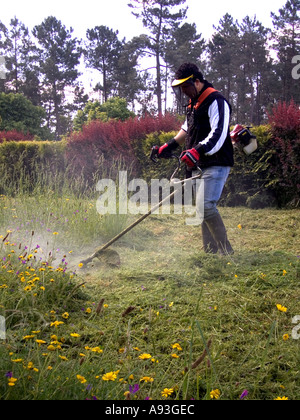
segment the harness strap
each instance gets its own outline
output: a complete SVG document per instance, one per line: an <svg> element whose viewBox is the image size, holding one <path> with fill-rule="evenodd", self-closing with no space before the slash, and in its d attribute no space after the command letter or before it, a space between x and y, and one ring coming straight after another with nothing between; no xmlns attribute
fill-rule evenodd
<svg viewBox="0 0 300 420"><path fill-rule="evenodd" d="M201 94L194 108L194 109L198 109L208 96L209 96L213 93L218 91L217 90L213 88L209 87ZM191 102L190 100L189 108L191 108Z"/></svg>

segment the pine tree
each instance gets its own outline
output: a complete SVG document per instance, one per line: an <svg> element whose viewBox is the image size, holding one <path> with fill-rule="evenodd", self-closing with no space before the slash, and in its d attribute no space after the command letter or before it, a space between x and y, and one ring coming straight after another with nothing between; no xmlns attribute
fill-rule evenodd
<svg viewBox="0 0 300 420"><path fill-rule="evenodd" d="M78 66L81 54L81 50L78 39L72 37L73 29L67 29L62 23L54 17L50 16L43 21L41 25L35 26L33 30L33 34L38 42L39 46L39 66L42 78L41 82L43 87L42 96L43 103L47 113L48 127L54 129L56 139L59 139L62 134L64 134L66 127L65 121L66 99L66 89L74 89L79 73L76 67Z"/></svg>
<svg viewBox="0 0 300 420"><path fill-rule="evenodd" d="M186 16L187 8L179 9L177 8L186 3L186 0L133 0L129 5L133 10L134 8L133 15L140 19L142 19L144 27L148 29L150 33L147 37L147 54L155 58L156 80L155 89L155 93L157 100L158 113L162 115L162 97L163 93L162 82L162 68L166 65L162 64L165 58L165 46L176 24L182 21Z"/></svg>
<svg viewBox="0 0 300 420"><path fill-rule="evenodd" d="M300 54L300 0L288 0L283 8L279 9L279 14L271 13L271 17L273 18L273 24L275 28L273 35L275 42L273 46L277 53L278 63L277 61L276 70L280 81L279 88L279 95L278 99L285 101L289 101L293 98L295 102L300 103L300 84L292 78L293 67L295 66L293 59L295 56Z"/></svg>
<svg viewBox="0 0 300 420"><path fill-rule="evenodd" d="M121 42L118 38L118 31L114 31L106 26L96 26L95 28L86 30L87 40L85 51L85 56L88 67L98 70L102 75L103 83L98 82L96 90L102 90L103 94L104 102L106 102L114 89L115 83L114 75L124 42Z"/></svg>

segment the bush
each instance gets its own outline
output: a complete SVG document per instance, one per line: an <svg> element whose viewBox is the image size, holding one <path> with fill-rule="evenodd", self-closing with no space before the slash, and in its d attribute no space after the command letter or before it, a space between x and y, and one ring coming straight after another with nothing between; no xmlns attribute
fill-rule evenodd
<svg viewBox="0 0 300 420"><path fill-rule="evenodd" d="M30 134L25 134L16 130L13 130L9 131L0 131L0 143L2 143L5 141L13 141L17 142L22 141L30 141L34 139L34 136Z"/></svg>
<svg viewBox="0 0 300 420"><path fill-rule="evenodd" d="M106 173L111 173L113 168L116 170L131 168L134 175L139 176L143 171L144 158L140 158L143 154L143 141L148 134L155 132L169 131L178 128L179 124L175 116L168 114L160 117L147 116L140 119L134 117L123 122L114 120L103 122L96 120L84 126L81 132L72 134L67 140L68 144L66 153L68 162L72 162L74 175L80 173L90 182L95 181L95 174L99 173L99 168L102 175ZM147 159L149 160L150 148L149 149ZM124 167L120 168L120 163Z"/></svg>
<svg viewBox="0 0 300 420"><path fill-rule="evenodd" d="M57 183L57 175L61 174L62 182L65 174L66 168L64 156L65 142L44 142L28 141L12 142L0 143L0 175L1 181L0 194L7 194L30 193L34 191L37 187L49 192L55 181ZM57 189L60 186L56 185Z"/></svg>
<svg viewBox="0 0 300 420"><path fill-rule="evenodd" d="M270 176L272 179L270 183L275 189L279 204L282 206L290 205L299 206L300 202L300 108L292 101L289 103L281 102L273 108L272 112L269 116L269 122L271 126L271 134L272 136L270 144L273 152L266 155L270 163Z"/></svg>
<svg viewBox="0 0 300 420"><path fill-rule="evenodd" d="M253 209L268 207L272 207L277 204L272 189L267 187L268 182L268 174L270 170L269 163L261 159L269 149L269 144L271 135L269 126L259 126L250 129L257 138L258 144L258 150L249 156L246 156L242 151L235 150L235 164L231 172L231 174L225 187L221 203L222 205L231 206L248 206Z"/></svg>

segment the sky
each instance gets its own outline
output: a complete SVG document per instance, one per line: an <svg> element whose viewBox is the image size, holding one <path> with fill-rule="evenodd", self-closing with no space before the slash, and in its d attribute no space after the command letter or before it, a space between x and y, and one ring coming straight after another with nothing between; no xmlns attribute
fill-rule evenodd
<svg viewBox="0 0 300 420"><path fill-rule="evenodd" d="M84 38L87 29L93 28L98 25L104 25L115 30L119 30L120 37L125 37L128 41L134 36L140 35L144 30L141 21L137 20L131 13L131 9L127 5L131 0L85 0L81 1L71 0L48 0L44 1L38 0L0 0L2 4L5 3L4 7L1 7L0 19L4 24L8 26L11 18L16 17L27 26L31 29L36 25L40 24L45 18L51 15L59 19L67 28L72 27L77 38ZM209 0L205 2L202 0L187 0L186 4L189 8L188 15L188 22L192 23L196 23L198 31L205 39L209 39L213 32L213 25L217 26L220 19L227 13L231 14L234 18L240 21L248 15L252 18L255 14L258 20L268 27L272 27L272 21L270 17L270 11L277 12L285 4L287 0L252 0L248 1L226 0Z"/></svg>
<svg viewBox="0 0 300 420"><path fill-rule="evenodd" d="M131 10L128 6L129 0L85 0L81 1L71 0L0 0L0 4L5 2L5 7L1 7L0 20L8 27L11 19L16 17L30 29L40 24L49 16L54 16L61 21L68 28L72 27L77 38L84 39L86 34L86 30L98 26L105 25L111 29L119 31L119 38L124 38L128 41L134 37L146 32L141 22L132 15ZM196 24L198 33L206 40L210 39L214 31L213 26L218 26L220 19L227 13L240 22L248 15L252 17L256 16L259 21L266 27L272 28L271 10L278 15L278 10L284 6L287 0L252 0L248 1L240 0L210 0L206 1L200 0L186 0L188 8L187 22ZM95 84L92 70L85 69L84 84L87 90L91 91Z"/></svg>

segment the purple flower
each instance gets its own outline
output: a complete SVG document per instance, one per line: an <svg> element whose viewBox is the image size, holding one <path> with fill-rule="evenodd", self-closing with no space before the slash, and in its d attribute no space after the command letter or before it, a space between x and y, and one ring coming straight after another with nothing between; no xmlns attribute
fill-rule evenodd
<svg viewBox="0 0 300 420"><path fill-rule="evenodd" d="M13 376L13 373L10 371L6 373L5 376L5 377L10 378L14 377Z"/></svg>
<svg viewBox="0 0 300 420"><path fill-rule="evenodd" d="M134 384L133 386L133 388L130 384L129 387L130 394L134 394L138 392L139 390L139 386L138 384Z"/></svg>
<svg viewBox="0 0 300 420"><path fill-rule="evenodd" d="M245 399L248 395L249 394L248 390L244 390L241 395L240 397L240 401L241 400Z"/></svg>

